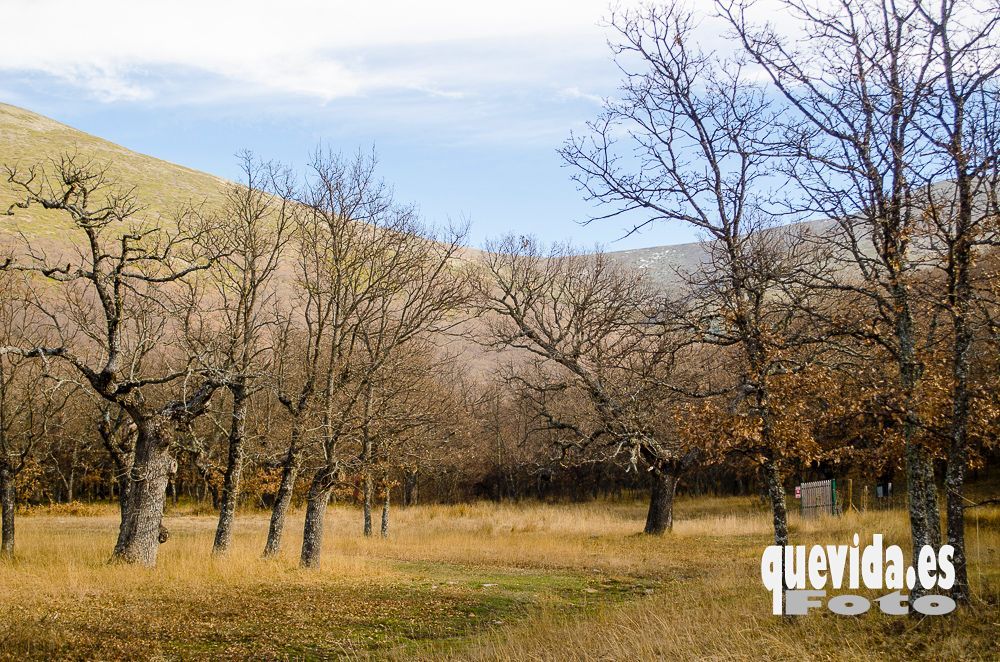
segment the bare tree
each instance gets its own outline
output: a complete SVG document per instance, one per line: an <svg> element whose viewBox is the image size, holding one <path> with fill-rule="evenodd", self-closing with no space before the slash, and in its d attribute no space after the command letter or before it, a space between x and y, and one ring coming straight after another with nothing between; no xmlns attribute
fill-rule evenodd
<svg viewBox="0 0 1000 662"><path fill-rule="evenodd" d="M213 371L225 376L225 386L231 396L228 425L227 454L220 498L220 513L213 546L213 554L224 554L229 548L246 451L248 410L254 394L269 384L267 378L272 357L269 328L276 323L276 275L289 239L297 206L294 200L294 183L290 174L274 165L257 162L250 153L240 155L244 181L227 187L222 209L209 218L210 238L220 256L206 284L211 305L206 306L195 342L197 354L209 357Z"/></svg>
<svg viewBox="0 0 1000 662"><path fill-rule="evenodd" d="M378 209L366 207L362 216L343 214L344 199L322 168L321 176L309 209L322 221L331 258L325 277L336 313L331 328L326 385L323 390L322 419L320 439L323 462L312 480L308 494L301 560L302 566L318 565L323 529L323 518L330 491L339 477L343 460L340 447L369 385L398 351L432 332L445 330L457 324L457 317L468 296L458 258L465 231L453 232L439 241L420 226L412 209L397 207L386 194L378 196Z"/></svg>
<svg viewBox="0 0 1000 662"><path fill-rule="evenodd" d="M680 445L675 437L654 426L656 402L665 392L657 386L668 381L675 355L662 319L659 297L641 276L622 267L600 252L593 256L575 255L570 248L558 246L544 254L532 239L510 236L491 246L484 259L485 275L478 288L479 304L488 315L489 335L482 341L489 346L525 351L538 361L514 367L506 379L533 403L546 428L559 432L564 440L563 454L573 452L602 459L626 455L630 466L646 468L651 477L650 505L645 531L657 535L672 528L672 505L677 479L694 459L694 454ZM573 410L573 392L588 404L583 410Z"/></svg>
<svg viewBox="0 0 1000 662"><path fill-rule="evenodd" d="M49 167L24 169L7 166L7 180L22 196L9 211L36 206L64 213L78 239L74 254L51 257L37 247L29 246L13 267L58 286L63 298L55 301L38 293L32 297L58 342L48 346L6 348L25 357L55 357L70 367L101 397L126 410L137 432L127 505L113 556L125 562L154 565L163 533L162 518L168 476L177 468L169 445L172 429L200 415L220 382L205 375L193 389L189 382L194 375L191 357L179 350L174 357L164 350L155 363L139 359L149 344L169 345L170 325L183 311L172 310L169 287L210 266L212 257L199 248L203 234L189 213L180 215L169 229L162 219L143 220L134 192L117 187L104 169L73 155L51 161ZM161 391L177 383L173 394L154 399L153 391Z"/></svg>
<svg viewBox="0 0 1000 662"><path fill-rule="evenodd" d="M350 291L365 268L363 224L377 219L391 208L387 188L374 176L375 160L361 155L350 161L338 155L316 154L313 163L314 177L298 200L306 209L296 220L293 237L297 251L293 305L286 313L276 341L278 352L277 387L278 399L292 419L289 442L284 453L281 482L275 498L264 556L272 556L278 552L294 485L310 442L306 437L317 418L324 417L324 426L329 424L336 382L350 380L351 374L347 362L357 340L357 315L350 310Z"/></svg>
<svg viewBox="0 0 1000 662"><path fill-rule="evenodd" d="M292 427L293 438L286 457L286 467L297 467L310 440L318 453L318 464L308 490L301 565L313 566L319 563L323 531L323 517L332 490L344 473L344 443L353 437L364 396L374 378L400 349L432 332L452 327L467 294L457 257L464 232L454 232L440 239L428 234L418 221L414 210L394 203L391 190L375 176L375 159L361 155L350 161L338 155L317 155L305 193L299 198L306 209L297 222L296 239L300 257L296 269L299 304L295 313L305 321L299 359L283 360L284 372L278 398L296 421ZM284 515L278 515L278 498L271 528L280 530ZM316 427L306 440L304 422L312 416ZM276 549L269 536L267 554Z"/></svg>
<svg viewBox="0 0 1000 662"><path fill-rule="evenodd" d="M935 6L916 2L915 7L930 37L938 74L923 105L918 121L922 132L933 146L941 169L935 176L951 181L947 184L927 185L925 217L928 221L934 265L943 273L943 296L936 297L950 318L952 335L951 358L952 387L946 487L947 509L947 542L954 547L955 582L950 592L958 602L970 599L964 533L964 483L968 460L969 430L972 413L972 358L976 329L976 301L983 298L984 284L975 267L984 246L997 243L998 196L1000 176L1000 93L996 78L1000 70L1000 4L946 0Z"/></svg>
<svg viewBox="0 0 1000 662"><path fill-rule="evenodd" d="M769 384L775 375L800 367L790 355L793 347L806 345L809 340L795 329L796 311L789 301L806 295L789 288L805 261L816 259L796 232L773 232L776 220L765 205L774 170L772 144L778 137L777 114L764 89L747 76L740 62L701 51L692 32L695 21L689 12L670 5L625 11L611 18L619 39L613 48L624 75L620 99L607 101L602 116L590 124L587 135L570 137L562 151L563 158L578 170L574 178L589 199L604 203L610 210L595 221L641 213L637 229L650 222L683 223L706 234L709 252L705 261L684 275L693 300L680 319L698 341L736 350L735 381L727 389L746 410L752 449L761 457L773 514L775 544L787 545L788 535L784 485L784 445L774 431L775 407Z"/></svg>

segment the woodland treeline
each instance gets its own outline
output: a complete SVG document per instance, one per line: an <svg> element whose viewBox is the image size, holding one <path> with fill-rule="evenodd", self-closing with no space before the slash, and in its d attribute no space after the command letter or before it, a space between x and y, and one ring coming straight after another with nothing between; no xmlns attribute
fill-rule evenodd
<svg viewBox="0 0 1000 662"><path fill-rule="evenodd" d="M956 599L968 599L963 522L966 474L996 458L1000 327L996 246L1000 206L997 3L968 0L882 2L784 0L798 32L779 33L749 4L717 2L714 24L736 51L722 54L699 46L705 28L680 6L653 6L611 14L614 56L624 78L597 118L560 149L578 185L600 212L590 223L667 224L698 229L706 240L704 259L664 279L606 254L509 235L478 251L466 248L464 228L431 228L378 177L374 156L317 152L306 174L244 156L242 181L225 188L223 205L189 204L169 215L149 213L129 183L80 155L56 155L44 164L6 164L6 184L16 197L7 224L32 210L66 235L62 243L14 240L0 278L0 460L4 553L13 554L15 501L118 500L122 518L113 558L152 566L169 533L161 524L167 498L208 500L220 515L213 553L226 553L238 507L271 509L265 556L278 552L293 504L305 504L301 563L319 564L325 511L332 498L363 502L363 533L371 536L375 511L387 536L391 500L495 498L588 498L642 488L649 496L647 534L670 531L677 484L698 490L761 490L772 508L776 544L788 543L786 487L806 474L892 476L905 483L914 546L955 545Z"/></svg>

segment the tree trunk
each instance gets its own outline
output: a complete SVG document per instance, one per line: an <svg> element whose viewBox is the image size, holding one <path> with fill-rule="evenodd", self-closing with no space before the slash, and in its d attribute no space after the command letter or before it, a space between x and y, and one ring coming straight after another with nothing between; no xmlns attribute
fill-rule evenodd
<svg viewBox="0 0 1000 662"><path fill-rule="evenodd" d="M113 560L155 567L160 541L165 539L165 531L161 525L169 476L176 471L176 461L170 456L168 444L163 428L167 420L158 416L139 423L134 459L130 473L131 486L128 491L125 515L120 528L118 540L113 553Z"/></svg>
<svg viewBox="0 0 1000 662"><path fill-rule="evenodd" d="M131 467L119 466L116 478L118 489L118 497L120 517L120 530L125 517L127 507L129 490L131 482L130 477Z"/></svg>
<svg viewBox="0 0 1000 662"><path fill-rule="evenodd" d="M961 445L953 443L949 456L946 480L947 498L947 541L954 549L952 560L955 572L955 582L951 590L951 597L957 602L968 602L970 594L965 546L964 507L964 478L966 465L964 440Z"/></svg>
<svg viewBox="0 0 1000 662"><path fill-rule="evenodd" d="M4 467L0 472L0 511L2 511L2 541L0 541L0 558L12 558L14 553L15 515L16 500L15 483L13 472Z"/></svg>
<svg viewBox="0 0 1000 662"><path fill-rule="evenodd" d="M372 524L371 515L373 495L372 465L373 451L373 441L370 435L369 424L369 416L372 393L370 385L366 393L364 420L362 459L364 463L363 492L363 535L369 538L372 534Z"/></svg>
<svg viewBox="0 0 1000 662"><path fill-rule="evenodd" d="M363 481L363 504L364 522L363 531L365 536L369 538L372 534L372 512L373 490L373 483L370 474L366 474Z"/></svg>
<svg viewBox="0 0 1000 662"><path fill-rule="evenodd" d="M291 501L300 463L297 446L297 432L293 431L292 441L283 464L282 476L272 509L267 539L263 555L265 557L273 557L279 552L283 530Z"/></svg>
<svg viewBox="0 0 1000 662"><path fill-rule="evenodd" d="M951 418L950 443L945 480L947 519L947 542L954 548L953 559L956 581L951 589L951 597L958 602L968 602L970 595L965 544L964 510L965 506L964 485L967 462L967 438L970 413L969 367L973 336L968 321L970 302L972 295L968 272L972 260L968 243L964 241L956 252L956 267L959 271L954 278L958 281L954 286L956 300L953 313L954 340L952 362L952 370L954 383ZM963 209L964 215L970 215L972 211Z"/></svg>
<svg viewBox="0 0 1000 662"><path fill-rule="evenodd" d="M391 490L388 485L385 488L382 512L381 525L381 538L388 538L389 528L389 515Z"/></svg>
<svg viewBox="0 0 1000 662"><path fill-rule="evenodd" d="M233 397L230 426L228 456L223 482L219 518L213 548L213 554L225 554L230 546L244 458L244 447L248 401L246 390L241 385L230 388Z"/></svg>
<svg viewBox="0 0 1000 662"><path fill-rule="evenodd" d="M919 559L919 550L928 543L928 520L926 492L926 474L923 469L922 449L916 444L911 442L907 444L905 453L907 482L908 507L911 530L913 562L915 568ZM911 590L911 602L923 594L922 588L918 582Z"/></svg>
<svg viewBox="0 0 1000 662"><path fill-rule="evenodd" d="M904 396L905 412L903 423L903 435L905 442L907 489L912 545L912 560L914 567L918 566L919 554L923 546L930 545L936 548L940 545L940 516L934 479L933 466L928 452L915 438L917 432L914 395L914 391L920 376L921 367L917 361L913 338L913 322L905 289L900 286L895 294L897 307L900 311L897 316L896 336L899 343L899 359L900 385ZM911 590L910 597L911 603L923 595L924 591L918 582Z"/></svg>
<svg viewBox="0 0 1000 662"><path fill-rule="evenodd" d="M771 507L774 533L774 544L782 547L788 545L788 532L787 509L784 484L780 464L776 459L768 457L763 466L764 481ZM785 578L783 558L784 554L779 556L779 563L781 568L782 586L782 609L784 609L785 593L789 588Z"/></svg>
<svg viewBox="0 0 1000 662"><path fill-rule="evenodd" d="M784 485L779 463L773 459L769 459L764 463L765 481L772 511L775 545L784 546L788 544L788 534L787 511Z"/></svg>
<svg viewBox="0 0 1000 662"><path fill-rule="evenodd" d="M650 491L650 500L644 533L654 535L659 535L672 530L673 520L673 505L676 486L676 476L667 468L657 468L650 472L652 480Z"/></svg>
<svg viewBox="0 0 1000 662"><path fill-rule="evenodd" d="M312 482L307 499L307 505L303 533L303 540L300 558L300 566L308 568L318 567L320 562L324 527L324 518L330 495L331 474L328 468L323 468L318 471Z"/></svg>
<svg viewBox="0 0 1000 662"><path fill-rule="evenodd" d="M404 471L403 494L403 506L407 507L416 505L418 497L418 487L417 480L418 472L414 469L408 469Z"/></svg>
<svg viewBox="0 0 1000 662"><path fill-rule="evenodd" d="M955 602L968 602L970 595L965 547L964 496L964 485L967 463L968 423L971 415L969 377L974 335L972 324L973 302L977 295L973 286L972 273L975 260L974 243L976 232L974 217L977 213L975 167L970 167L972 155L963 142L967 130L965 113L957 111L954 115L949 152L955 172L955 184L958 195L958 208L954 223L954 243L951 250L948 270L948 297L954 334L951 359L953 382L950 442L945 480L947 517L947 542L954 548L953 557L955 580L950 592ZM964 108L965 102L955 88L950 88L952 107L960 111ZM948 79L952 75L949 66Z"/></svg>

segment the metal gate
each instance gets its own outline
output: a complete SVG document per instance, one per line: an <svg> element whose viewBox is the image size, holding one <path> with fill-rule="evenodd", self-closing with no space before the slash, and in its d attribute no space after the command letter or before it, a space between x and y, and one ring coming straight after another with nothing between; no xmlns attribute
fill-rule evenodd
<svg viewBox="0 0 1000 662"><path fill-rule="evenodd" d="M832 515L836 513L836 479L802 483L800 487L801 492L800 511L803 518L814 518L824 514Z"/></svg>

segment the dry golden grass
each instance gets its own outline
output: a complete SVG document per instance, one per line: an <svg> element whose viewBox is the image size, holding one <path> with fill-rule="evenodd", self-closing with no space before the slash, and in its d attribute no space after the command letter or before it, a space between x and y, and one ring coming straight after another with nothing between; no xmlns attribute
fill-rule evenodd
<svg viewBox="0 0 1000 662"><path fill-rule="evenodd" d="M643 504L625 503L425 506L395 510L390 540L362 538L358 510L338 506L329 513L323 567L317 571L300 570L295 562L299 540L292 534L280 559L259 559L268 520L261 512L241 516L232 552L225 560L210 557L214 518L175 508L166 519L173 536L161 549L160 566L153 570L106 564L117 526L114 508L37 510L19 519L17 558L0 564L0 658L285 658L368 657L480 659L782 659L995 658L1000 572L1000 509L979 508L969 515L970 554L977 601L957 616L919 620L870 614L852 619L821 611L790 622L769 615L769 597L759 582L759 556L770 537L769 515L755 499L681 499L674 533L659 539L641 536ZM906 519L902 512L879 512L792 523L793 541L848 544L853 534L884 533L888 544L907 540Z"/></svg>
<svg viewBox="0 0 1000 662"><path fill-rule="evenodd" d="M483 635L476 646L468 647L453 656L463 658L518 660L581 659L778 659L782 660L827 659L877 660L888 659L996 659L1000 616L1000 511L993 509L969 516L972 579L977 597L974 604L953 617L916 619L882 616L876 607L863 617L847 618L820 611L807 617L790 620L772 617L763 604L758 574L759 556L770 532L766 516L724 515L679 522L673 535L665 541L663 553L675 559L672 572L664 572L662 589L642 600L611 606L593 615L569 616L545 613L526 622ZM881 512L805 521L793 516L793 540L796 544L825 543L847 544L855 531L864 539L879 531L891 542L906 541L908 533L904 512ZM857 591L871 598L878 596L870 591Z"/></svg>

